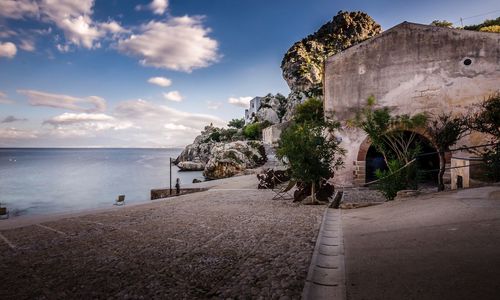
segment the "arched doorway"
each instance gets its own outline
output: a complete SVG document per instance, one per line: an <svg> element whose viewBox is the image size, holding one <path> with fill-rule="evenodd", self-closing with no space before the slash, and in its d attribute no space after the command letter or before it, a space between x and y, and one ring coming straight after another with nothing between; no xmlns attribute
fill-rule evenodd
<svg viewBox="0 0 500 300"><path fill-rule="evenodd" d="M439 170L439 157L436 151L436 149L429 140L429 139L418 133L414 141L411 145L411 147L415 147L419 144L419 153L417 157L418 179L419 184L437 186L437 178ZM365 183L373 181L377 179L375 174L377 169L383 170L387 170L387 166L384 159L383 155L370 143L369 138L362 143L358 156L358 161L364 161L365 165L365 175L364 173ZM407 134L411 134L409 131Z"/></svg>

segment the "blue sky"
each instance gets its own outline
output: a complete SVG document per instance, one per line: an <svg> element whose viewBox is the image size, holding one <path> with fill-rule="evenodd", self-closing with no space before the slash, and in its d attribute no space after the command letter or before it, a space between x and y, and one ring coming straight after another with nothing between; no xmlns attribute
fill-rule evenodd
<svg viewBox="0 0 500 300"><path fill-rule="evenodd" d="M154 0L136 1L114 0L1 0L0 6L0 147L159 147L182 146L191 142L205 124L223 125L230 119L243 116L245 102L251 97L280 92L286 95L290 91L281 76L280 64L283 55L292 44L316 30L341 10L361 10L366 12L386 29L405 21L427 24L436 19L446 19L458 25L461 16L467 25L500 15L500 3L496 0L464 1L389 1L275 0L271 1L221 0Z"/></svg>

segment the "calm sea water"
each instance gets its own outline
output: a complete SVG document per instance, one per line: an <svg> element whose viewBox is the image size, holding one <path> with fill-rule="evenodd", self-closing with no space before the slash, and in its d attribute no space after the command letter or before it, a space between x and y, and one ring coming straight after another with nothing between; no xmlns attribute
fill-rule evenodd
<svg viewBox="0 0 500 300"><path fill-rule="evenodd" d="M12 216L54 213L107 207L111 207L117 195L126 194L126 202L141 202L149 201L151 188L169 187L169 157L175 158L183 149L0 149L0 203L7 206ZM180 177L181 185L190 184L194 178L203 179L201 172L180 172L176 166L172 166L172 184L175 185L175 179Z"/></svg>

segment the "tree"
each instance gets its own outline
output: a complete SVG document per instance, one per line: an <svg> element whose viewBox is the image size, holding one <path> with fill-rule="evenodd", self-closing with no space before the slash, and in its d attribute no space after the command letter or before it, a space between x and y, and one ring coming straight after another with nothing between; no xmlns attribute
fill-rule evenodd
<svg viewBox="0 0 500 300"><path fill-rule="evenodd" d="M292 178L305 183L311 184L311 202L316 203L316 195L315 186L323 179L327 179L332 177L335 171L343 165L343 161L341 157L345 152L339 145L341 142L327 134L331 129L340 127L338 122L327 122L322 117L322 104L321 107L321 112L317 110L317 99L309 99L297 107L294 123L282 132L277 153L278 158L288 161L290 168Z"/></svg>
<svg viewBox="0 0 500 300"><path fill-rule="evenodd" d="M416 130L423 128L427 121L427 116L422 113L417 114L413 116L405 115L407 114L391 116L389 108L385 107L379 108L375 108L376 101L374 97L370 96L367 101L367 105L357 117L356 125L367 134L371 141L373 146L382 154L387 165L389 165L389 160L394 158L407 165L420 151L419 147L415 143L417 136Z"/></svg>
<svg viewBox="0 0 500 300"><path fill-rule="evenodd" d="M438 191L442 191L445 189L443 178L445 171L446 160L445 157L445 151L449 150L449 148L457 143L457 141L470 132L468 127L468 123L466 118L462 116L457 116L453 117L450 113L443 113L436 118L429 122L426 131L437 148L439 154L440 168L438 175Z"/></svg>
<svg viewBox="0 0 500 300"><path fill-rule="evenodd" d="M434 20L430 25L436 26L440 27L451 28L453 27L453 23L450 22L446 20Z"/></svg>
<svg viewBox="0 0 500 300"><path fill-rule="evenodd" d="M325 122L324 118L323 103L322 101L316 98L310 98L301 104L296 106L295 112L294 119L296 123L312 123L317 125L321 125Z"/></svg>
<svg viewBox="0 0 500 300"><path fill-rule="evenodd" d="M229 121L228 126L228 127L232 127L238 129L240 129L244 127L245 123L244 119L242 118L238 119L233 119Z"/></svg>
<svg viewBox="0 0 500 300"><path fill-rule="evenodd" d="M473 115L470 123L471 129L484 133L491 134L493 142L500 142L500 91L487 99L481 103L476 111Z"/></svg>
<svg viewBox="0 0 500 300"><path fill-rule="evenodd" d="M473 115L470 122L471 129L491 135L491 143L495 145L483 148L485 149L481 152L485 166L486 176L495 181L500 181L500 91L487 99L480 104L477 111Z"/></svg>
<svg viewBox="0 0 500 300"><path fill-rule="evenodd" d="M393 199L398 191L407 188L416 188L416 172L415 165L412 164L413 159L420 153L420 145L417 138L418 135L416 131L423 128L427 120L427 116L421 113L411 116L405 114L392 116L389 108L385 107L379 108L375 108L376 100L372 95L367 100L367 104L358 114L355 121L353 123L364 131L377 151L381 153L388 168L388 171L376 170L376 175L379 180L377 187L389 200Z"/></svg>

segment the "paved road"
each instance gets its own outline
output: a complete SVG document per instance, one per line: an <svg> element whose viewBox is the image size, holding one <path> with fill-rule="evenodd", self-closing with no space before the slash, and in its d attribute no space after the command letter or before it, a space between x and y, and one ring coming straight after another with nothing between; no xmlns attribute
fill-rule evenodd
<svg viewBox="0 0 500 300"><path fill-rule="evenodd" d="M423 196L413 200L396 201L373 207L343 211L343 227L346 257L347 287L347 298L351 300L368 299L442 299L500 299L500 188L487 188L464 190L457 193L450 192Z"/></svg>

